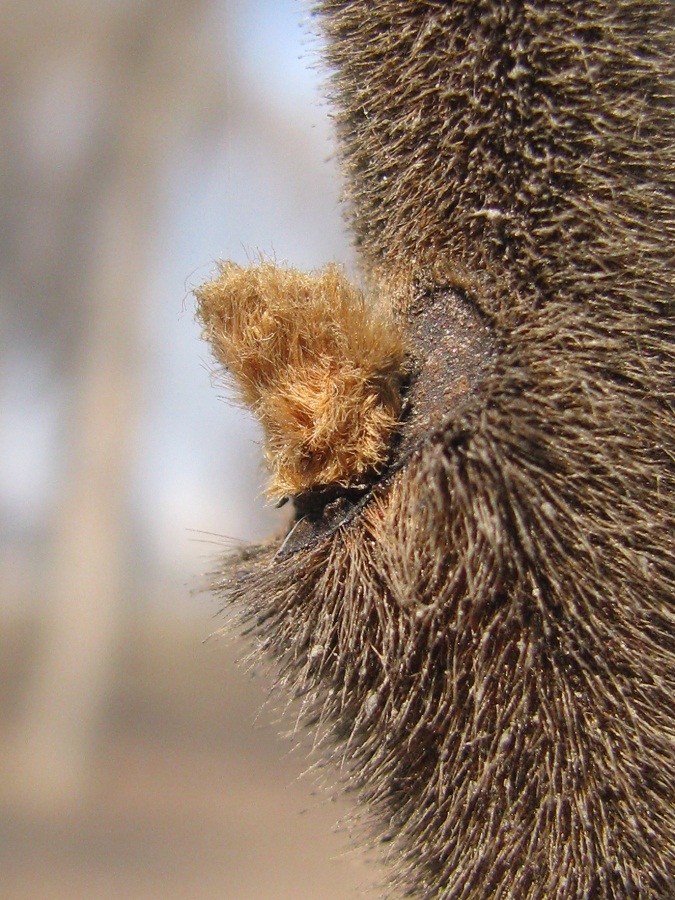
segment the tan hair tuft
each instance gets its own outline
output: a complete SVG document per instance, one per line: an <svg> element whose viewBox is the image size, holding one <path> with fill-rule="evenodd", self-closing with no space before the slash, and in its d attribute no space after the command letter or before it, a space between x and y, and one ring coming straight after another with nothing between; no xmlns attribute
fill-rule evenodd
<svg viewBox="0 0 675 900"><path fill-rule="evenodd" d="M195 291L204 337L210 342L217 360L225 367L241 401L259 417L265 433L265 454L273 474L267 492L273 500L334 484L347 487L382 469L388 459L390 442L397 425L405 354L401 334L392 317L367 304L362 292L349 283L339 267L332 265L312 275L266 261L245 268L230 262L220 264L218 277Z"/></svg>

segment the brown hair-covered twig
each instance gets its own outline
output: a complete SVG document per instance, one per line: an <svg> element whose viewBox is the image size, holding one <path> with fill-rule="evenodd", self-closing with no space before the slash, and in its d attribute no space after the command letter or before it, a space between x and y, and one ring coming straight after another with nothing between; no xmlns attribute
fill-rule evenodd
<svg viewBox="0 0 675 900"><path fill-rule="evenodd" d="M338 477L283 486L295 495L296 521L288 537L226 560L214 586L241 611L263 650L279 659L281 688L302 698L306 722L339 747L351 782L388 845L393 884L421 898L547 900L675 897L675 354L673 306L675 283L675 4L670 0L588 0L584 3L405 0L321 0L317 13L324 33L350 217L371 291L398 322L407 356L400 401L385 391L388 425L376 429L381 445L367 480ZM322 472L343 449L332 437L323 447ZM314 329L340 305L318 300ZM330 343L338 369L352 351ZM388 372L404 375L397 349ZM380 361L368 370L378 384ZM209 332L219 355L222 337Z"/></svg>

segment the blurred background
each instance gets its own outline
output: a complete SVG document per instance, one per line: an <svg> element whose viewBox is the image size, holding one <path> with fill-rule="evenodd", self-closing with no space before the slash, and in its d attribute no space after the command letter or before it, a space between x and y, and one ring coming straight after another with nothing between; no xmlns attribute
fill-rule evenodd
<svg viewBox="0 0 675 900"><path fill-rule="evenodd" d="M289 0L0 0L0 615L0 895L4 898L344 898L358 896L380 877L375 865L350 848L348 829L333 830L350 811L305 776L307 748L279 740L278 712L265 701L273 676L254 677L235 663L247 651L233 638L207 638L221 626L217 600L200 590L206 573L233 542L254 540L284 526L282 513L268 509L260 497L264 478L256 428L212 379L208 348L199 339L190 290L209 276L218 257L245 262L261 251L305 269L352 258L340 211L332 139L308 5Z"/></svg>

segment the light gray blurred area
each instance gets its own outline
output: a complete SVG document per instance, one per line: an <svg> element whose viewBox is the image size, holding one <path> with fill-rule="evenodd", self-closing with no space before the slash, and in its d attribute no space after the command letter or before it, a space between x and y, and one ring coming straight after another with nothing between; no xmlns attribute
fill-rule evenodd
<svg viewBox="0 0 675 900"><path fill-rule="evenodd" d="M226 402L226 387L213 381L208 347L200 341L190 290L209 276L218 257L244 262L260 251L305 269L352 258L342 221L330 126L308 6L288 0L0 0L0 833L0 896L2 900L228 898L346 898L359 896L382 877L376 865L350 848L349 827L333 830L351 811L306 776L308 743L294 749L276 731L294 729L292 709L278 725L279 708L266 702L274 672L256 677L234 662L248 651L234 638L207 638L222 626L217 600L199 589L218 556L240 541L254 540L284 527L284 516L266 507L260 496L264 478L256 428L243 412Z"/></svg>

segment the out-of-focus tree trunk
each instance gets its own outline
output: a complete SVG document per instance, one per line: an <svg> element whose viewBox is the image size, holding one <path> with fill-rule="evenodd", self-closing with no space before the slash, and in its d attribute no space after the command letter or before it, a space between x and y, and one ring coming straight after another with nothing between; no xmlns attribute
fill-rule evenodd
<svg viewBox="0 0 675 900"><path fill-rule="evenodd" d="M107 76L113 123L111 157L100 166L95 207L99 207L91 259L79 285L73 271L74 293L84 294L76 344L78 352L69 369L74 387L68 427L67 457L61 496L55 515L51 558L41 621L41 647L15 737L12 761L15 787L24 803L51 807L77 799L86 784L91 749L120 633L125 582L125 558L128 545L127 490L141 371L140 307L158 202L156 167L171 117L166 111L172 99L153 65L151 40L146 59L137 49L148 42L148 15L116 28L110 49L112 64ZM169 37L177 22L163 18ZM126 42L131 48L128 68L124 68ZM155 103L163 114L155 118L151 113ZM122 38L123 48L113 45Z"/></svg>
<svg viewBox="0 0 675 900"><path fill-rule="evenodd" d="M94 276L82 334L80 359L76 362L76 394L70 418L68 469L56 521L51 576L41 620L44 647L37 664L17 738L16 777L23 798L35 803L52 803L72 799L82 787L99 709L105 697L109 671L119 634L121 601L124 588L124 561L126 541L125 494L139 385L138 291L144 277L142 248L145 233L152 224L153 192L142 170L129 170L111 186L101 229L100 259Z"/></svg>

